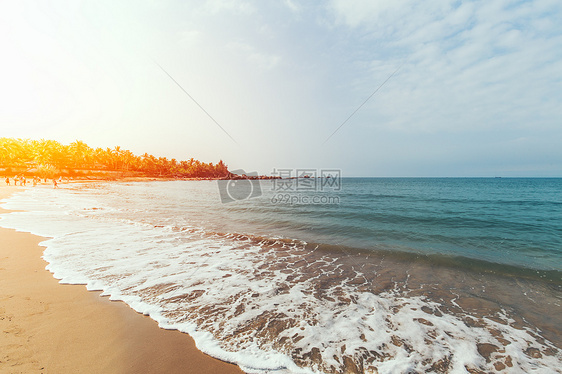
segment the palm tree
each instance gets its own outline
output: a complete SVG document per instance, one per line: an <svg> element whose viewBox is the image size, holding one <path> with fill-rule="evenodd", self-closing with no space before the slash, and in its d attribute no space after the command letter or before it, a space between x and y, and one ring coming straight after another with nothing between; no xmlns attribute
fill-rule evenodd
<svg viewBox="0 0 562 374"><path fill-rule="evenodd" d="M7 167L16 166L18 163L19 156L21 152L21 145L19 141L15 139L10 138L6 138L2 137L4 138L0 138L0 166Z"/></svg>
<svg viewBox="0 0 562 374"><path fill-rule="evenodd" d="M225 177L229 174L227 165L222 161L224 160L220 160L218 164L215 165L215 177Z"/></svg>
<svg viewBox="0 0 562 374"><path fill-rule="evenodd" d="M140 157L142 158L141 165L141 170L149 174L154 174L156 170L157 159L152 155L150 155L146 153L145 153Z"/></svg>
<svg viewBox="0 0 562 374"><path fill-rule="evenodd" d="M31 163L37 169L46 171L50 174L55 175L64 169L70 170L72 168L105 169L127 171L131 170L144 172L149 175L169 175L223 177L229 174L228 169L222 160L217 164L205 163L191 158L187 161L169 160L165 157L156 158L155 156L145 153L141 156L134 155L131 151L123 149L119 146L104 149L100 148L93 149L82 141L77 140L69 145L63 145L56 141L43 139L37 140L6 138L2 137L0 141L0 167L6 168L15 167L24 167L29 168Z"/></svg>
<svg viewBox="0 0 562 374"><path fill-rule="evenodd" d="M88 168L92 162L94 150L88 146L88 145L81 141L76 140L76 141L70 144L69 149L72 165L76 168Z"/></svg>

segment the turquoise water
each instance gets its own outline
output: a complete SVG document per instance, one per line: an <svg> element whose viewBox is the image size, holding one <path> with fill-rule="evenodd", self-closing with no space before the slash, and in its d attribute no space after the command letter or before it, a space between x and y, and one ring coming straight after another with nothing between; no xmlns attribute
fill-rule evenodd
<svg viewBox="0 0 562 374"><path fill-rule="evenodd" d="M280 190L279 183L297 183L293 180L254 182L252 198L221 203L221 192L233 188L231 197L249 196L229 182L205 181L176 181L137 183L100 183L63 185L58 189L33 187L11 197L3 207L21 211L2 215L0 225L53 238L42 243L49 270L64 283L86 284L89 289L98 289L158 321L160 326L190 333L205 353L240 365L247 373L294 373L513 372L559 373L562 361L562 179L394 178L343 178L340 189Z"/></svg>
<svg viewBox="0 0 562 374"><path fill-rule="evenodd" d="M243 221L249 226L243 229L257 230L262 234L280 233L286 236L322 243L374 250L402 251L426 255L434 254L450 257L458 257L526 269L562 271L562 179L462 178L344 178L339 192L322 192L327 195L338 196L340 204L273 204L270 200L278 192L272 191L270 183L262 183L262 197L223 205L234 221ZM319 192L305 192L311 196ZM296 190L292 195L304 193Z"/></svg>

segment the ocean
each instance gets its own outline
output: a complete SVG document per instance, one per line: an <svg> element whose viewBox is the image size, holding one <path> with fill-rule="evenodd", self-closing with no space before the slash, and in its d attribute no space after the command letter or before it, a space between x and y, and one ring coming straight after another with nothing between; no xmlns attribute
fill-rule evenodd
<svg viewBox="0 0 562 374"><path fill-rule="evenodd" d="M562 373L562 179L530 178L347 178L333 181L312 178L307 180L213 181L98 182L62 185L59 189L31 187L3 201L2 208L18 210L1 216L0 225L50 238L42 243L47 267L61 283L80 284L123 302L156 320L162 328L187 332L195 339L198 348L214 357L237 364L247 373L471 373L490 372L523 373Z"/></svg>

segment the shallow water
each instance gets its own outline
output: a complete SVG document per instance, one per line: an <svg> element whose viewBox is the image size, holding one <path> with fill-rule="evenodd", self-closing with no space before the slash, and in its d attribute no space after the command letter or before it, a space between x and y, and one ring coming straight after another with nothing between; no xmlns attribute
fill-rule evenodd
<svg viewBox="0 0 562 374"><path fill-rule="evenodd" d="M560 196L561 180L509 180L345 179L341 191L324 192L339 196L339 204L272 204L275 193L269 181L262 184L262 197L220 205L216 181L95 184L55 190L38 187L12 197L3 207L28 211L3 215L0 225L51 237L44 255L54 276L66 283L85 283L89 289L99 289L159 321L161 326L189 332L203 351L238 364L248 372L463 372L470 371L557 372L561 366L562 287L561 270L562 204Z"/></svg>

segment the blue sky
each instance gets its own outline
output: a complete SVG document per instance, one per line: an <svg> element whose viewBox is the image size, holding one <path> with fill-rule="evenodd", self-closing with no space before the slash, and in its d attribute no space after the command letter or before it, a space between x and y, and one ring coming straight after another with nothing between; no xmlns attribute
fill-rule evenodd
<svg viewBox="0 0 562 374"><path fill-rule="evenodd" d="M414 1L336 0L320 2L290 0L282 1L209 0L205 1L6 1L0 2L0 120L1 136L56 139L67 144L77 139L96 147L122 146L138 154L146 152L177 159L197 158L209 163L222 159L232 168L268 174L275 168L341 168L344 176L562 176L562 2L555 0L517 1ZM233 141L155 64L160 64L237 142ZM394 72L384 86L326 143L326 139Z"/></svg>

